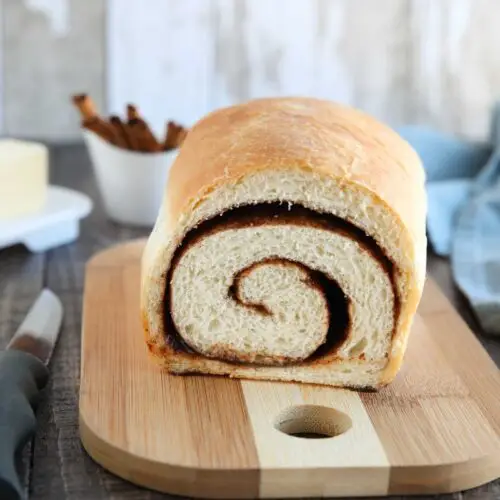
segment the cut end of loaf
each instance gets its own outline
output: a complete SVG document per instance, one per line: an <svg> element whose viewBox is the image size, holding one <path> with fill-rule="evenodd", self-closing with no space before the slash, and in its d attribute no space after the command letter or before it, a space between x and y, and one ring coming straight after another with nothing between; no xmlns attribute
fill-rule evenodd
<svg viewBox="0 0 500 500"><path fill-rule="evenodd" d="M285 122L295 115L293 110L284 117L281 104L276 115L248 114L225 130L232 138L230 155L223 149L216 158L206 145L211 132L210 121L193 129L174 168L163 208L143 259L143 310L150 352L172 373L200 373L226 375L231 377L291 381L356 388L377 388L390 382L400 367L412 319L421 293L423 269L425 265L420 229L425 228L418 216L415 228L407 216L400 216L399 181L411 179L411 155L406 163L391 157L386 148L372 152L378 141L345 124L341 134L324 117L324 109L313 118L321 140L309 130L308 150L293 147L296 132L304 142L303 109L297 115L298 128L292 119L280 136L272 135L281 117ZM200 182L195 196L188 197L181 211L175 212L175 200L168 197L177 188L186 191L185 182ZM410 195L418 198L424 190L419 163L414 163L415 185ZM269 142L267 152L256 157L256 138ZM386 181L377 190L372 177L374 168ZM190 167L189 161L204 159L205 170ZM265 121L272 137L265 139L260 131ZM180 168L191 169L191 177L182 178ZM333 148L335 136L344 149Z"/></svg>

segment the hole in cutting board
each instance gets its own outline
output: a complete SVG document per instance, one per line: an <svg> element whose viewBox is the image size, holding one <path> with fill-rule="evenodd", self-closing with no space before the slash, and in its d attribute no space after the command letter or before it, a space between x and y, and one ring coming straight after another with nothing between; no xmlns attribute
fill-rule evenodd
<svg viewBox="0 0 500 500"><path fill-rule="evenodd" d="M311 439L331 438L342 434L348 431L352 426L352 420L348 415L340 411L327 407L315 405L302 405L288 408L281 413L276 420L275 425L276 429L290 436Z"/></svg>

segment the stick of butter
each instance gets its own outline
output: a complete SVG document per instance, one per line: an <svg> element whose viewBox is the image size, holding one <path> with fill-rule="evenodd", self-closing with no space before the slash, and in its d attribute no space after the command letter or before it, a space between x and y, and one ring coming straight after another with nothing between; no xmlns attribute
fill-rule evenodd
<svg viewBox="0 0 500 500"><path fill-rule="evenodd" d="M35 213L42 208L46 200L48 188L48 148L42 144L11 139L1 139L0 144L0 220L4 220Z"/></svg>

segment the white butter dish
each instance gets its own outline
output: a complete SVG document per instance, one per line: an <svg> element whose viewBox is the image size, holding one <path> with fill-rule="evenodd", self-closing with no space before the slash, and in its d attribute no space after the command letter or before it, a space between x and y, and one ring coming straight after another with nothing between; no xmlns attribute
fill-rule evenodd
<svg viewBox="0 0 500 500"><path fill-rule="evenodd" d="M80 220L89 214L92 209L92 203L90 199L81 193L65 188L57 186L49 186L45 205L38 213L27 216L22 216L6 220L0 220L0 249L17 244L24 244L31 252L41 252L73 241L78 238L80 230Z"/></svg>

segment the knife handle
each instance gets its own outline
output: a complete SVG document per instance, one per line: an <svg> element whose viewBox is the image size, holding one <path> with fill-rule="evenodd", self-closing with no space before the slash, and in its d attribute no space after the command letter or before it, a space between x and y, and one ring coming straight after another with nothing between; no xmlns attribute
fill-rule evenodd
<svg viewBox="0 0 500 500"><path fill-rule="evenodd" d="M47 367L37 358L29 354L15 350L0 351L0 499L5 500L18 500L24 498L23 488L17 467L23 448L34 433L36 428L36 419L34 411L39 398L39 393L46 385L49 373Z"/></svg>

